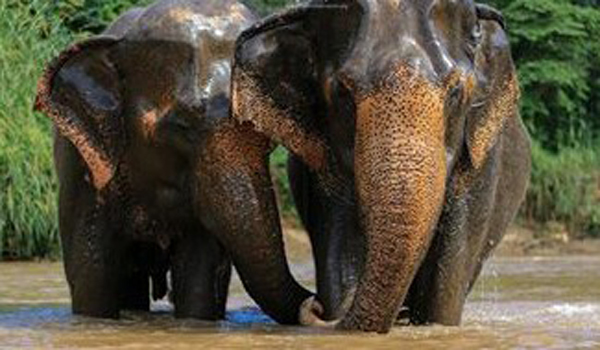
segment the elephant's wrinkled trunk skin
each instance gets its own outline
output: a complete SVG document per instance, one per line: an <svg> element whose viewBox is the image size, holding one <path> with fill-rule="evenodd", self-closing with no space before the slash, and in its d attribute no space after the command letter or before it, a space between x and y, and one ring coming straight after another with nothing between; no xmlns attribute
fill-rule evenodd
<svg viewBox="0 0 600 350"><path fill-rule="evenodd" d="M444 194L446 173L444 137L444 90L422 77L412 69L400 64L391 77L386 78L366 95L357 97L356 155L355 162L356 183L362 226L367 238L367 252L365 270L358 287L355 300L339 326L343 329L359 329L365 331L388 332L406 296L409 287L430 243L433 230L438 218Z"/></svg>
<svg viewBox="0 0 600 350"><path fill-rule="evenodd" d="M198 209L204 225L217 235L222 244L227 247L235 267L246 290L264 312L278 322L284 324L298 324L301 304L313 295L296 282L289 269L285 256L282 233L268 166L268 158L269 140L247 127L225 127L211 135L207 140L198 172L199 181L197 187Z"/></svg>

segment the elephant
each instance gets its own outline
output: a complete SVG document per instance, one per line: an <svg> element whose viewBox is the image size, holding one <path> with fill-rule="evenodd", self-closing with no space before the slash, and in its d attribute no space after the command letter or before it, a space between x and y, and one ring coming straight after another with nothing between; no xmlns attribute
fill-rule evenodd
<svg viewBox="0 0 600 350"><path fill-rule="evenodd" d="M232 76L232 116L290 150L289 170L295 202L312 244L317 276L317 297L306 301L301 307L302 324L335 326L339 329L387 333L401 315L415 324L459 325L466 298L480 272L483 263L498 244L524 198L531 170L530 141L518 110L520 91L501 12L470 0L314 0L266 18L243 32L237 41Z"/></svg>
<svg viewBox="0 0 600 350"><path fill-rule="evenodd" d="M232 263L236 268L247 291L269 316L283 324L297 324L300 305L313 294L298 284L291 274L285 258L279 217L268 169L268 157L274 146L270 139L230 117L230 84L231 64L237 36L258 19L250 8L234 0L161 0L145 8L136 8L125 14L100 35L75 44L61 53L47 68L38 85L36 108L52 119L54 127L54 158L59 181L59 226L64 262L74 313L91 317L118 318L121 310L149 310L149 280L154 299L166 295L166 270L172 273L172 298L175 317L216 320L224 318Z"/></svg>

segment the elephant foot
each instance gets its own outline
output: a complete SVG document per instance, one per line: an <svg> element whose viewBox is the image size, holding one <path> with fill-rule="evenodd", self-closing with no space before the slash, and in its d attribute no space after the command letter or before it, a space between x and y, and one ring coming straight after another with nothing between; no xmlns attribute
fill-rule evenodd
<svg viewBox="0 0 600 350"><path fill-rule="evenodd" d="M338 320L330 321L326 321L322 319L324 312L324 308L322 304L318 301L317 301L315 296L311 296L311 297L307 299L301 304L299 314L299 323L304 326L308 326L326 328L336 328L340 321Z"/></svg>

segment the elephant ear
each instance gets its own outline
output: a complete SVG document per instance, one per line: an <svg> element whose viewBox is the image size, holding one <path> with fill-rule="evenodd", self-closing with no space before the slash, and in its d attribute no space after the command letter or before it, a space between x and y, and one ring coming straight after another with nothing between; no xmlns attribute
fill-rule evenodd
<svg viewBox="0 0 600 350"><path fill-rule="evenodd" d="M501 15L495 16L490 15L490 10L486 7L486 17L480 18L483 34L481 43L475 59L475 67L478 78L478 91L472 109L467 117L466 128L466 142L472 165L478 169L484 164L489 153L497 142L506 122L511 118L518 118L520 91L507 36L503 28L504 24Z"/></svg>
<svg viewBox="0 0 600 350"><path fill-rule="evenodd" d="M102 190L115 175L119 150L123 131L121 113L123 105L118 73L110 58L111 50L119 40L111 37L100 37L74 45L63 52L48 66L38 85L35 109L43 112L51 118L58 132L75 146L90 171L95 189Z"/></svg>
<svg viewBox="0 0 600 350"><path fill-rule="evenodd" d="M255 129L276 142L283 145L306 162L311 168L318 170L326 164L326 144L318 129L316 117L314 113L319 98L316 65L317 57L312 39L304 24L311 15L309 8L300 8L291 10L283 14L270 17L245 31L237 40L235 58L232 73L232 114L238 121L251 123Z"/></svg>

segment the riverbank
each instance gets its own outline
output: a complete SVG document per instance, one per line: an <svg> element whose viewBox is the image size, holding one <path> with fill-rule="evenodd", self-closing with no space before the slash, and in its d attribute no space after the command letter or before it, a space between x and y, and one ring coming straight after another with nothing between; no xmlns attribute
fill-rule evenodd
<svg viewBox="0 0 600 350"><path fill-rule="evenodd" d="M567 233L561 233L549 234L539 237L533 230L518 226L514 226L509 229L503 240L496 250L494 255L501 256L514 256L518 257L525 256L556 256L573 255L600 256L600 239L570 239Z"/></svg>
<svg viewBox="0 0 600 350"><path fill-rule="evenodd" d="M536 235L535 231L519 226L511 226L500 244L494 252L494 255L500 257L513 257L542 256L542 257L583 255L584 256L600 256L600 239L570 239L566 233L549 234L542 237ZM284 223L284 227L286 250L289 259L297 261L311 255L310 241L307 234L303 229L292 223Z"/></svg>
<svg viewBox="0 0 600 350"><path fill-rule="evenodd" d="M596 256L600 257L600 239L570 239L566 233L562 234L555 234L537 235L534 230L529 229L519 226L512 226L508 231L500 244L494 252L494 255L500 257L543 257L566 256ZM292 262L311 261L312 254L309 237L305 230L292 220L288 220L283 223L284 238L287 256ZM18 262L37 261L39 262L56 261L56 259L31 259L14 258L6 255L1 261L6 262Z"/></svg>

